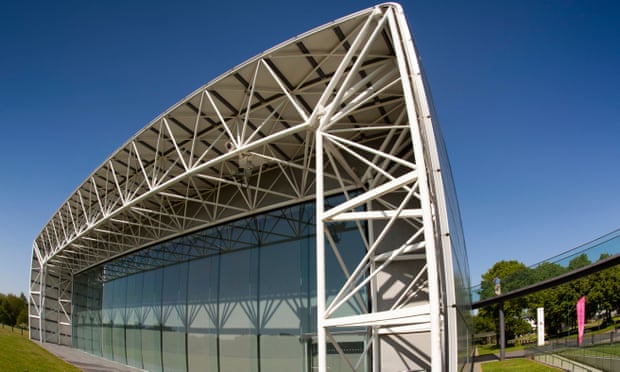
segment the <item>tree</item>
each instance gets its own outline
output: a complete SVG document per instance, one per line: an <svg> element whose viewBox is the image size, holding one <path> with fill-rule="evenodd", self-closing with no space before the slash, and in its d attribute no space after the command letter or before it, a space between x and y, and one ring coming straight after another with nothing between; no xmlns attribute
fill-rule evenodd
<svg viewBox="0 0 620 372"><path fill-rule="evenodd" d="M611 311L620 307L620 265L558 286L532 294L522 298L509 301L504 304L506 335L508 339L527 331L528 327L524 323L523 318L536 319L536 309L543 306L545 310L545 329L549 335L560 335L576 326L576 302L581 296L586 296L586 317L589 319L600 313L604 315L604 322L611 322ZM572 258L566 268L555 263L545 262L533 268L529 268L517 261L500 261L493 265L482 277L480 298L483 299L495 296L493 282L496 277L500 279L503 293L552 278L583 267L592 263L587 255L583 253ZM492 306L481 309L476 317L476 331L489 330L492 324L498 325L498 306ZM608 258L609 254L602 254L599 259Z"/></svg>
<svg viewBox="0 0 620 372"><path fill-rule="evenodd" d="M496 263L484 274L482 276L480 295L480 299L484 299L495 296L494 287L494 282L495 278L499 278L501 283L502 292L506 292L518 288L519 284L521 284L523 275L528 272L528 268L522 263L515 260L509 261L500 261Z"/></svg>
<svg viewBox="0 0 620 372"><path fill-rule="evenodd" d="M27 326L28 324L29 312L27 307L23 307L25 308L22 308L18 315L16 319L16 325L19 326Z"/></svg>
<svg viewBox="0 0 620 372"><path fill-rule="evenodd" d="M531 320L537 321L537 308L541 307L545 308L546 329L549 334L556 334L556 326L561 327L562 323L554 324L555 319L551 314L555 311L554 306L557 305L557 299L559 291L556 286L556 288L540 291L527 296L526 301L528 305L526 316ZM552 278L556 277L567 272L566 268L556 263L544 262L531 269L530 276L531 283L537 283Z"/></svg>
<svg viewBox="0 0 620 372"><path fill-rule="evenodd" d="M620 266L615 266L594 274L592 274L590 295L587 300L589 305L586 309L591 308L602 312L604 316L603 324L610 324L612 321L611 314L612 310L620 304ZM601 260L609 257L609 254L601 254L599 260Z"/></svg>
<svg viewBox="0 0 620 372"><path fill-rule="evenodd" d="M546 332L550 335L559 335L563 332L567 331L570 324L574 324L575 314L575 306L578 296L569 283L539 292L536 296L536 301L530 302L529 313L535 313L537 307L544 307L545 315L545 326Z"/></svg>
<svg viewBox="0 0 620 372"><path fill-rule="evenodd" d="M507 292L524 286L529 284L529 274L530 270L522 263L514 260L509 261L500 261L494 264L486 273L482 275L480 298L483 299L495 296L494 287L494 281L496 277L500 279L502 292ZM520 298L504 303L504 310L505 330L507 339L511 339L527 331L529 324L522 319L521 315L523 309L527 308L527 303L525 298ZM499 305L493 305L479 310L476 322L481 325L495 324L495 330L499 329Z"/></svg>
<svg viewBox="0 0 620 372"><path fill-rule="evenodd" d="M577 256L569 261L568 270L572 271L577 269L588 265L592 263L591 262L585 253L580 254L582 255Z"/></svg>
<svg viewBox="0 0 620 372"><path fill-rule="evenodd" d="M4 301L0 302L0 323L10 325L11 321L11 319L10 314L9 314L4 306Z"/></svg>
<svg viewBox="0 0 620 372"><path fill-rule="evenodd" d="M28 305L25 297L22 293L19 297L12 294L6 295L0 293L0 323L12 326L22 324L18 320L22 321L24 317L23 313L25 313L25 323L28 323Z"/></svg>
<svg viewBox="0 0 620 372"><path fill-rule="evenodd" d="M549 262L542 262L534 268L531 272L531 278L533 282L538 282L558 276L567 272L567 269L558 264Z"/></svg>
<svg viewBox="0 0 620 372"><path fill-rule="evenodd" d="M591 318L596 315L597 309L604 310L609 321L611 315L611 311L614 307L613 303L615 298L620 298L617 294L620 290L618 282L620 278L620 268L612 268L602 272L596 273L538 293L530 296L530 312L534 312L536 307L543 306L545 310L545 323L546 329L549 334L559 335L565 332L568 333L576 324L576 303L580 297L586 296L586 317ZM567 272L575 270L590 264L591 262L586 254L580 254L572 259L564 271ZM561 269L553 269L549 272L557 270L553 276L562 274ZM602 255L601 259L608 257L608 255Z"/></svg>
<svg viewBox="0 0 620 372"><path fill-rule="evenodd" d="M489 317L480 316L479 312L474 318L474 333L478 334L487 332L496 331L496 326L495 322L493 318Z"/></svg>

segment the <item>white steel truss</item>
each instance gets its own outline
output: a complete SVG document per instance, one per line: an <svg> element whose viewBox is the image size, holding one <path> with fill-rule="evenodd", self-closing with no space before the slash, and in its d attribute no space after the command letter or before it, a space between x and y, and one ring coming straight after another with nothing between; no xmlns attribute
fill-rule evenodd
<svg viewBox="0 0 620 372"><path fill-rule="evenodd" d="M200 88L151 122L94 171L57 211L34 241L30 291L30 337L45 342L70 343L72 275L99 263L190 232L303 201L316 200L318 367L325 372L328 363L327 346L329 342L352 370L428 369L439 371L456 369L455 320L450 308L455 305L447 214L434 126L417 57L402 9L396 4L384 4L345 17L276 46ZM337 237L340 224L354 224L364 242L366 254L354 267L348 267L341 255L347 244ZM327 293L325 264L328 259L337 260L346 278L337 293ZM366 335L366 349L352 361L339 344L348 332ZM325 195L344 194L344 202L334 206L324 204Z"/></svg>

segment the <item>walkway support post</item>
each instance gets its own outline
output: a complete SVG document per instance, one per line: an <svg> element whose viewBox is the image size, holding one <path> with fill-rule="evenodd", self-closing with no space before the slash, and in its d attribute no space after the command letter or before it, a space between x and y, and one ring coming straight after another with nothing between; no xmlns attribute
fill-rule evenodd
<svg viewBox="0 0 620 372"><path fill-rule="evenodd" d="M499 305L499 330L500 336L499 334L500 350L500 361L504 361L505 357L505 333L504 312L504 302L500 302Z"/></svg>

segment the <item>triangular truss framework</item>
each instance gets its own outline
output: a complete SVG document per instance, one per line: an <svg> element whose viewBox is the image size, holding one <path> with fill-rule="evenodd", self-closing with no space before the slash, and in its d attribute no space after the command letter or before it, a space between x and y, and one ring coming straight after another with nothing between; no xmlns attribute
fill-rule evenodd
<svg viewBox="0 0 620 372"><path fill-rule="evenodd" d="M454 371L457 361L455 297L450 231L435 130L417 57L402 9L392 3L361 11L311 31L267 51L197 90L149 124L93 172L59 209L33 243L30 298L31 339L70 344L72 275L105 261L187 233L279 207L316 199L318 367L326 370L328 342L352 370L388 370L390 355L398 355L402 367ZM342 242L333 235L338 223L355 223L367 254L352 268L341 259ZM338 260L346 279L337 294L326 293L325 259L328 254ZM366 336L366 350L352 359L343 350L339 340L342 329ZM324 195L345 194L342 204L324 206Z"/></svg>

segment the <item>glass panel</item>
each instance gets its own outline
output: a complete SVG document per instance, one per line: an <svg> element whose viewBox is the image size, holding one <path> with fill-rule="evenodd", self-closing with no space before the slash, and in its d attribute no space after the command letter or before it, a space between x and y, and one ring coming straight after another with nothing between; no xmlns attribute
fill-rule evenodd
<svg viewBox="0 0 620 372"><path fill-rule="evenodd" d="M162 320L163 326L162 330L164 371L187 371L186 358L186 340L185 336L187 317L187 308L186 303L187 287L188 263L182 263L166 267L163 271L162 314Z"/></svg>
<svg viewBox="0 0 620 372"><path fill-rule="evenodd" d="M247 250L221 255L219 316L221 327L219 342L220 348L220 372L257 371L257 356L258 352L257 337L258 307L257 300L257 262L256 255L259 250Z"/></svg>
<svg viewBox="0 0 620 372"><path fill-rule="evenodd" d="M307 370L312 354L312 340L316 332L316 283L314 206L311 203L279 210L201 231L124 257L105 265L105 291L101 283L104 265L84 273L87 295L81 304L75 291L76 342L90 351L149 371L174 370L210 371ZM340 224L331 231L339 241L342 255L350 271L364 251L355 225ZM333 255L327 267L329 280L328 286L334 292L344 280L344 274ZM345 309L346 313L359 313L359 305L352 301ZM190 255L203 257L189 262L178 263ZM362 293L361 300L365 302L367 297Z"/></svg>
<svg viewBox="0 0 620 372"><path fill-rule="evenodd" d="M135 274L127 278L127 286L126 309L127 314L126 333L126 342L127 364L140 368L143 368L142 359L141 327L142 311L143 274Z"/></svg>
<svg viewBox="0 0 620 372"><path fill-rule="evenodd" d="M88 291L87 286L86 275L82 273L75 276L73 281L72 302L72 347L86 351L85 342L85 324L86 304Z"/></svg>
<svg viewBox="0 0 620 372"><path fill-rule="evenodd" d="M116 283L114 281L103 284L103 300L102 304L103 308L102 315L102 347L103 357L107 359L114 360L113 343L113 335L112 331L114 314L114 305L113 298L114 288Z"/></svg>
<svg viewBox="0 0 620 372"><path fill-rule="evenodd" d="M161 340L161 309L162 269L157 269L144 273L142 311L142 322L143 326L141 334L143 364L143 368L152 371L162 371Z"/></svg>
<svg viewBox="0 0 620 372"><path fill-rule="evenodd" d="M127 278L122 278L114 281L115 285L112 295L113 299L112 324L114 360L124 364L126 363L125 334L125 326L127 322L127 318L125 300L127 285Z"/></svg>
<svg viewBox="0 0 620 372"><path fill-rule="evenodd" d="M356 365L363 353L366 344L365 337L360 335L338 335L334 337L343 351L347 359L351 364ZM326 357L327 370L339 372L349 372L351 369L346 362L331 343L329 341L327 344L327 359ZM315 339L314 342L311 346L312 360L312 366L310 370L314 371L318 370L318 357L316 341ZM361 362L357 370L365 371L369 370L368 363L368 358L364 358Z"/></svg>
<svg viewBox="0 0 620 372"><path fill-rule="evenodd" d="M353 272L365 253L365 247L356 224L352 222L335 222L328 225L328 231L337 245L339 253L349 273ZM345 273L327 239L325 251L326 259L326 286L327 304L329 305L347 280ZM344 304L334 312L334 316L346 316L360 314L364 313L363 307L367 305L367 298L365 290L361 290L358 295L353 296Z"/></svg>
<svg viewBox="0 0 620 372"><path fill-rule="evenodd" d="M260 364L261 370L272 371L304 371L304 345L299 342L302 331L302 319L307 312L309 304L302 294L301 266L301 244L298 240L287 243L283 243L268 247L261 248L260 255L260 276L259 281L260 305L259 309L260 329ZM285 233L284 228L280 228L280 232Z"/></svg>
<svg viewBox="0 0 620 372"><path fill-rule="evenodd" d="M190 371L200 371L211 372L218 371L218 333L217 326L218 309L219 255L193 261L189 263L188 300L188 322L189 326L188 337L188 365Z"/></svg>
<svg viewBox="0 0 620 372"><path fill-rule="evenodd" d="M88 284L87 315L88 321L87 337L91 340L88 346L93 354L102 356L102 347L101 343L102 337L102 302L103 290L102 283L100 279L101 267L92 270L88 276Z"/></svg>
<svg viewBox="0 0 620 372"><path fill-rule="evenodd" d="M471 286L468 259L461 218L455 186L447 151L439 122L434 119L432 122L440 165L448 220L448 226L450 233L450 253L451 257L447 255L445 265L447 269L447 275L450 275L450 265L452 266L453 278L445 278L454 281L457 307L456 324L458 336L458 362L461 369L466 369L472 360L474 348L471 343L473 331L473 325L471 309L471 297L469 291ZM432 117L437 117L433 103L429 101ZM427 97L431 97L430 92L427 92ZM443 250L449 250L446 246ZM425 84L427 90L429 85ZM455 352L451 350L447 352Z"/></svg>
<svg viewBox="0 0 620 372"><path fill-rule="evenodd" d="M307 304L307 308L306 313L302 315L302 337L309 345L311 342L309 335L315 333L317 329L316 298L317 295L316 290L316 236L314 221L315 215L315 209L313 204L306 204L299 207L302 210L299 212L300 224L303 228L300 232L302 238L300 241L301 257L300 270L302 274L301 281L301 297Z"/></svg>

